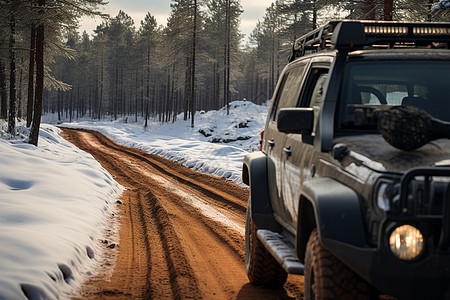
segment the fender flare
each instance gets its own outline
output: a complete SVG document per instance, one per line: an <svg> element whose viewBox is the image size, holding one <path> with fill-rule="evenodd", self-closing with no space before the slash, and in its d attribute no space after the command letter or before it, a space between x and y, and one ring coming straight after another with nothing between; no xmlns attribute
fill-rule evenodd
<svg viewBox="0 0 450 300"><path fill-rule="evenodd" d="M300 203L297 242L297 250L299 257L304 257L306 249L306 245L310 232L316 226L318 230L321 243L332 252L332 245L335 242L347 244L355 247L362 248L367 246L366 240L365 227L362 216L362 212L358 196L355 191L333 179L329 178L320 178L306 182L302 187ZM302 220L313 220L316 224L303 224ZM309 213L314 213L314 217L308 215L302 216L302 213ZM310 209L301 209L309 206Z"/></svg>
<svg viewBox="0 0 450 300"><path fill-rule="evenodd" d="M274 231L280 231L280 226L274 217L271 204L267 170L268 158L263 152L254 152L246 155L244 158L242 174L242 181L250 187L250 197L248 206L250 210L250 214L253 222L258 229L268 229Z"/></svg>

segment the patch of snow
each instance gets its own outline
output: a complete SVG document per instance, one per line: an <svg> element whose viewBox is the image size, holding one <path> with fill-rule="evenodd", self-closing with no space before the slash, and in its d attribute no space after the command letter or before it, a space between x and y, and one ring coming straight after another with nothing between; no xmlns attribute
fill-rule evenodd
<svg viewBox="0 0 450 300"><path fill-rule="evenodd" d="M69 298L76 295L76 291L88 272L99 262L94 253L101 252L97 240L101 239L115 210L115 202L121 193L122 189L91 155L80 150L60 137L58 128L43 124L40 131L39 148L23 142L29 134L25 126L19 124L17 130L22 133L13 138L6 133L7 123L0 120L0 163L1 167L0 178L0 299L48 299Z"/></svg>
<svg viewBox="0 0 450 300"><path fill-rule="evenodd" d="M450 7L450 1L448 0L443 0L439 1L440 2L434 4L431 8L431 10L435 11L438 10L442 9L446 9Z"/></svg>
<svg viewBox="0 0 450 300"><path fill-rule="evenodd" d="M259 149L260 133L264 128L269 105L257 105L249 101L232 101L230 105L230 111L229 116L225 107L217 110L195 114L195 125L192 129L190 120L183 121L183 114L176 116L179 121L161 124L157 121L149 121L147 129L143 128L143 120L138 118L138 123L134 123L134 117L121 118L115 121L82 121L59 124L64 127L89 129L98 131L120 144L130 147L141 149L151 154L155 154L174 161L200 172L226 178L231 181L240 183L243 157L248 153ZM56 122L54 115L44 116L46 122Z"/></svg>
<svg viewBox="0 0 450 300"><path fill-rule="evenodd" d="M104 240L106 234L115 233L112 238L118 238L116 224L116 202L123 189L91 155L80 150L60 137L60 129L49 124L42 124L40 131L39 147L28 144L29 129L19 122L14 135L7 134L7 122L0 121L0 299L65 299L73 297L85 278L98 268L102 258L99 240ZM143 118L136 123L130 121L135 117L129 117L116 121L83 121L61 124L64 126L97 130L119 143L165 157L199 171L239 182L244 155L259 148L260 132L264 127L268 106L259 106L247 101L230 102L230 115L226 114L226 109L195 114L195 127L191 128L189 119L185 122L180 114L177 122L161 124L151 120L147 129L142 128ZM43 123L59 123L55 115L48 115L43 117ZM228 221L230 226L236 225Z"/></svg>

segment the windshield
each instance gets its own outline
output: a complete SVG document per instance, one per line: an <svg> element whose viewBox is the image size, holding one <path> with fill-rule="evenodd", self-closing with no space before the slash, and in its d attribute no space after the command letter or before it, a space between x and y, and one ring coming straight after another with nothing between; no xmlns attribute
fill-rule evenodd
<svg viewBox="0 0 450 300"><path fill-rule="evenodd" d="M450 61L355 61L347 64L343 85L341 90L338 121L339 129L376 129L376 124L370 123L361 116L371 109L399 105L412 105L424 110L433 116L446 121L450 121Z"/></svg>

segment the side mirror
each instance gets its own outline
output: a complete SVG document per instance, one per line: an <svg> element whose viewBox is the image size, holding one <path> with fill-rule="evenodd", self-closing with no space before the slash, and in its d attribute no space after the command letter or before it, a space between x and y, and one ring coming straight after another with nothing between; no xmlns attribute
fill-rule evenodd
<svg viewBox="0 0 450 300"><path fill-rule="evenodd" d="M314 112L313 108L283 108L278 112L277 125L278 130L285 133L300 133L303 135L311 135L313 129L314 119Z"/></svg>

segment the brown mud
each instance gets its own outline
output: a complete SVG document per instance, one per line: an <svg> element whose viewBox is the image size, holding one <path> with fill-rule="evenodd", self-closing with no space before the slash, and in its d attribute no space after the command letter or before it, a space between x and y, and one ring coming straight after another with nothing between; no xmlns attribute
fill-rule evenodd
<svg viewBox="0 0 450 300"><path fill-rule="evenodd" d="M95 131L67 129L63 127L61 135L81 149L92 154L115 179L127 189L122 195L120 209L120 242L117 250L112 250L103 245L105 252L118 251L115 265L110 267L112 275L107 277L101 272L90 277L83 286L80 292L80 299L278 299L287 299L300 298L303 291L303 276L289 276L288 281L282 290L272 290L250 285L245 272L244 259L244 239L245 217L248 195L247 190L224 179L198 173L173 162L137 149L121 146Z"/></svg>

